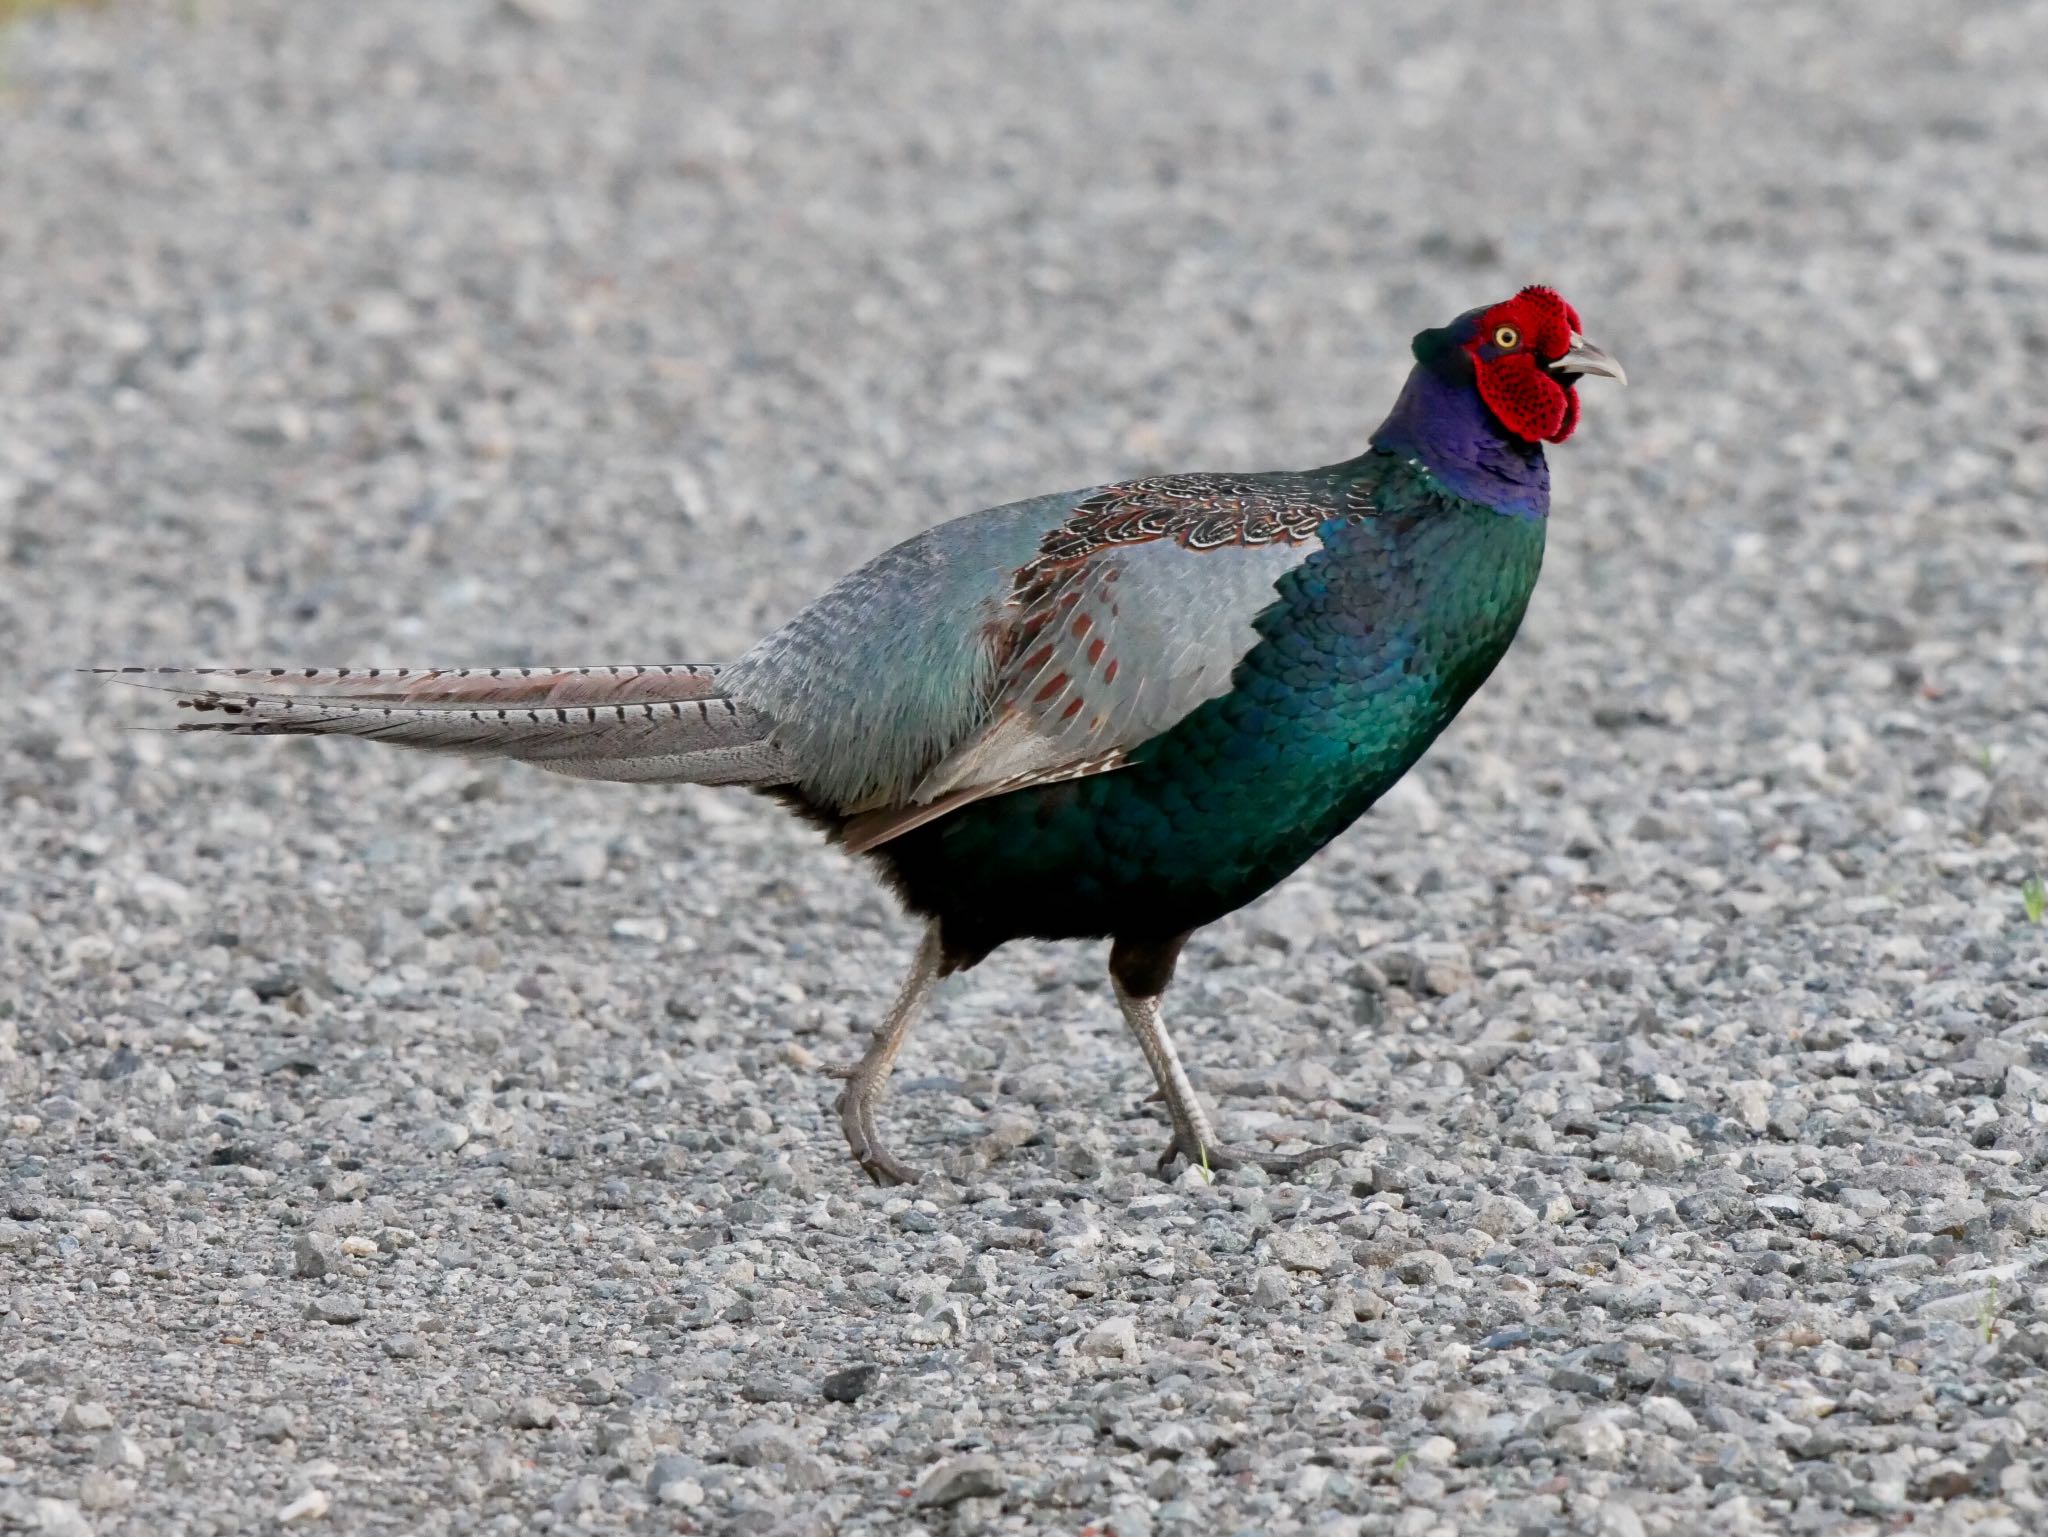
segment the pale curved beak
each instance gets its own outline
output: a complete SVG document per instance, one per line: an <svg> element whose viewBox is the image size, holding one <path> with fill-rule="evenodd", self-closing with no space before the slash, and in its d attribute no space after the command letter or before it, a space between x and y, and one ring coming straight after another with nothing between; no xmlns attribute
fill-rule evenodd
<svg viewBox="0 0 2048 1537"><path fill-rule="evenodd" d="M1611 378L1625 386L1628 380L1622 365L1606 351L1573 331L1567 352L1549 366L1553 372L1582 375L1594 375Z"/></svg>

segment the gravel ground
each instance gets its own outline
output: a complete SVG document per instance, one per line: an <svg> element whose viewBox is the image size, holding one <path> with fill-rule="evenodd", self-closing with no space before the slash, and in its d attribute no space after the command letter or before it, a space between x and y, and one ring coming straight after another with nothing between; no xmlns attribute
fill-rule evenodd
<svg viewBox="0 0 2048 1537"><path fill-rule="evenodd" d="M2048 937L2021 895L2048 839L2048 450L2038 378L2048 346L2048 150L2048 6L1851 3L1352 7L851 5L237 2L56 10L0 32L0 634L15 673L0 778L0 1530L59 1534L392 1531L1356 1533L2039 1532L2048 1518ZM81 661L505 663L721 659L884 543L973 505L1145 471L1319 463L1354 450L1394 394L1410 332L1535 278L1558 282L1637 382L1588 392L1586 428L1561 452L1550 571L1511 660L1407 785L1285 888L1197 939L1174 997L1182 1046L1237 1134L1367 1139L1298 1183L1152 1175L1162 1125L1089 950L1017 945L949 988L909 1051L890 1113L904 1150L943 1170L911 1193L866 1189L844 1157L821 1064L853 1056L909 955L913 932L865 873L767 804L713 792L596 786L335 744L202 742L123 729L162 715L66 672Z"/></svg>

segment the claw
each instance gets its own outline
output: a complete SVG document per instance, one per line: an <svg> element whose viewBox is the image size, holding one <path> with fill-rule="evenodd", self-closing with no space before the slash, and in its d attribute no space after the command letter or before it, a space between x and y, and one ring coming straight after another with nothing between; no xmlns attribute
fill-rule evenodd
<svg viewBox="0 0 2048 1537"><path fill-rule="evenodd" d="M873 1112L872 1092L850 1072L847 1076L855 1081L839 1097L836 1107L847 1142L855 1160L877 1186L915 1185L921 1181L921 1171L897 1159L882 1142Z"/></svg>
<svg viewBox="0 0 2048 1537"><path fill-rule="evenodd" d="M1239 1167L1256 1166L1275 1176L1293 1174L1313 1164L1357 1149L1362 1144L1348 1143L1319 1145L1291 1153L1267 1152L1224 1143L1197 1144L1192 1150L1184 1146L1177 1133L1158 1160L1158 1168L1163 1171L1182 1158L1192 1165L1205 1163L1211 1171L1220 1172Z"/></svg>
<svg viewBox="0 0 2048 1537"><path fill-rule="evenodd" d="M903 1163L885 1150L870 1149L856 1160L875 1185L883 1187L917 1185L921 1180L923 1171Z"/></svg>
<svg viewBox="0 0 2048 1537"><path fill-rule="evenodd" d="M1255 1163L1271 1174L1289 1174L1298 1172L1316 1163L1337 1157L1346 1152L1356 1150L1360 1144L1340 1143L1313 1146L1295 1153L1284 1154L1247 1152L1240 1155L1245 1162ZM1211 1164L1215 1164L1215 1153L1212 1148L1210 1156Z"/></svg>

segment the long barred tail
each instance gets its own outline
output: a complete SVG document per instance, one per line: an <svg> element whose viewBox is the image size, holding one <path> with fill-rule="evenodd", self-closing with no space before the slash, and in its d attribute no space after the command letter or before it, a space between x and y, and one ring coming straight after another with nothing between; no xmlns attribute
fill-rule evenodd
<svg viewBox="0 0 2048 1537"><path fill-rule="evenodd" d="M575 777L632 782L774 785L791 777L767 715L721 692L717 667L697 665L488 669L344 668L336 669L129 667L90 670L132 685L175 693L178 707L216 718L182 722L177 730L241 735L350 735L420 750L507 757Z"/></svg>

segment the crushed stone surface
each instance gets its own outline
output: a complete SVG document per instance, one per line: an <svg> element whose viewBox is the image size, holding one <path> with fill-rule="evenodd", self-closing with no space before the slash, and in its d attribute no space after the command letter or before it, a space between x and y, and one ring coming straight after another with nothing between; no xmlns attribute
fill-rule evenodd
<svg viewBox="0 0 2048 1537"><path fill-rule="evenodd" d="M12 679L0 742L0 1532L168 1537L253 1531L1232 1534L2027 1533L2048 1527L2048 928L2026 914L2048 841L2048 447L2039 415L2048 261L2043 4L1053 5L115 0L0 28L0 632ZM1411 332L1537 279L1557 283L1631 372L1560 451L1548 570L1517 649L1408 783L1287 885L1191 944L1169 1017L1229 1136L1361 1144L1294 1182L1153 1172L1165 1129L1092 947L1012 946L944 989L899 1069L886 1120L924 1185L869 1189L843 1154L824 1067L854 1058L910 956L914 931L868 874L768 803L712 791L604 786L337 743L242 743L140 731L169 712L68 671L95 662L504 664L724 660L862 558L944 516L1019 496L1162 470L1312 465L1354 453L1398 389Z"/></svg>

